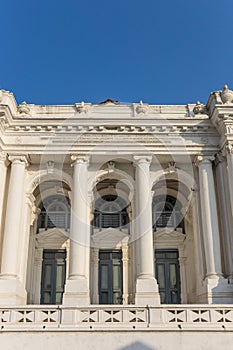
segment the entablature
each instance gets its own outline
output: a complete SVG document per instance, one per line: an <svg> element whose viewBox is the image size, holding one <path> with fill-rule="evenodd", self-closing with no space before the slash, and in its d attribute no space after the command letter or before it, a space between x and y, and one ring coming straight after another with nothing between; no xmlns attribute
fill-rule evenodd
<svg viewBox="0 0 233 350"><path fill-rule="evenodd" d="M120 152L122 147L130 147L130 152L135 149L135 145L139 143L153 151L166 152L165 147L175 146L170 152L180 152L178 138L182 139L183 145L187 146L190 152L201 152L207 148L212 151L218 148L220 138L218 128L208 116L208 105L197 104L179 105L150 105L142 102L130 104L113 103L111 99L99 104L95 104L80 102L73 105L40 106L23 102L18 106L12 93L0 89L0 146L3 150L15 151L23 147L33 152L42 152L49 142L52 151L60 152L67 147L80 148L84 151L89 151L91 147L104 143L109 145L112 151L118 147Z"/></svg>

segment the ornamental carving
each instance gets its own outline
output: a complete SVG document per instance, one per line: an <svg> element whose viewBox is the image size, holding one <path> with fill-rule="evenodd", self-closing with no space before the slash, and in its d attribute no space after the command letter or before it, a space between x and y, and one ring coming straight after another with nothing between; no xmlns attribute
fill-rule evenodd
<svg viewBox="0 0 233 350"><path fill-rule="evenodd" d="M177 167L175 162L173 161L172 161L168 163L168 167L165 169L165 173L170 174L176 173L178 168Z"/></svg>
<svg viewBox="0 0 233 350"><path fill-rule="evenodd" d="M206 106L198 101L197 102L194 108L193 109L194 114L206 114L207 110L206 111Z"/></svg>
<svg viewBox="0 0 233 350"><path fill-rule="evenodd" d="M233 103L233 91L228 88L228 85L224 85L223 89L221 93L221 99L223 103Z"/></svg>
<svg viewBox="0 0 233 350"><path fill-rule="evenodd" d="M23 102L18 106L18 110L20 114L28 114L30 113L30 109L27 103L25 101Z"/></svg>
<svg viewBox="0 0 233 350"><path fill-rule="evenodd" d="M87 104L86 106L84 102L80 102L82 103L76 103L75 105L77 112L81 114L82 113L87 113L89 108L89 107Z"/></svg>
<svg viewBox="0 0 233 350"><path fill-rule="evenodd" d="M141 100L140 103L136 108L136 110L137 114L141 114L142 112L142 114L146 114L148 110L148 106L143 104L143 103Z"/></svg>

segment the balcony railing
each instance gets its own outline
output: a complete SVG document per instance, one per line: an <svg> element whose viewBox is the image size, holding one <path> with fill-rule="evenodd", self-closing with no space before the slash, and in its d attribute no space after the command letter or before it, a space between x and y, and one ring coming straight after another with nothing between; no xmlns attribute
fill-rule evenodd
<svg viewBox="0 0 233 350"><path fill-rule="evenodd" d="M70 227L70 213L60 212L49 212L49 214L45 213L41 213L38 219L38 226L37 231L39 234L39 230L42 229L47 230L51 228L57 227L58 228L63 228L67 232Z"/></svg>
<svg viewBox="0 0 233 350"><path fill-rule="evenodd" d="M0 323L1 331L27 331L31 330L35 331L46 330L89 330L96 331L100 330L104 331L115 330L164 330L168 331L189 330L211 330L218 331L233 330L233 306L229 305L164 305L156 307L141 307L126 305L118 306L102 305L82 307L48 306L35 305L33 306L11 307L0 307Z"/></svg>
<svg viewBox="0 0 233 350"><path fill-rule="evenodd" d="M116 213L109 213L95 212L94 217L93 228L94 232L98 230L98 231L102 231L102 230L110 227L112 228L116 228L120 230L125 230L126 228L129 234L129 229L128 214L124 212Z"/></svg>

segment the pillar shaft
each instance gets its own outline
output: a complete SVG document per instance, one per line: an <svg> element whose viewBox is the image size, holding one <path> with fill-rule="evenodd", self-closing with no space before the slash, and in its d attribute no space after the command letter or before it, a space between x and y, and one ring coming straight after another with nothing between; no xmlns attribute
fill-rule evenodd
<svg viewBox="0 0 233 350"><path fill-rule="evenodd" d="M212 158L208 157L197 157L197 163L199 170L200 193L201 205L201 212L204 244L206 261L206 268L207 270L206 277L211 278L216 278L222 275L221 260L220 250L219 231L218 218L217 211L215 190L213 174L212 165Z"/></svg>
<svg viewBox="0 0 233 350"><path fill-rule="evenodd" d="M1 178L0 185L0 255L1 257L2 245L3 230L4 224L3 213L5 192L6 180L7 168L8 162L6 154L3 152L1 152L0 155L0 180Z"/></svg>
<svg viewBox="0 0 233 350"><path fill-rule="evenodd" d="M154 252L153 243L152 220L152 209L151 190L150 169L150 165L152 158L147 156L135 156L134 158L136 165L135 183L136 185L136 213L135 222L137 227L136 234L137 243L136 246L137 248L136 253L139 255L135 257L138 261L137 277L136 286L135 303L139 305L158 305L160 302L158 291L158 286L155 278L154 269Z"/></svg>
<svg viewBox="0 0 233 350"><path fill-rule="evenodd" d="M23 199L24 200L25 173L25 169L27 162L26 157L10 156L9 159L12 162L8 195L6 213L4 236L2 256L2 260L1 273L2 276L15 277L17 276L19 267L18 262L19 246L19 242L21 234L22 226L22 210L24 207Z"/></svg>
<svg viewBox="0 0 233 350"><path fill-rule="evenodd" d="M136 187L137 213L138 232L139 254L139 266L138 277L142 278L145 277L154 277L154 261L153 244L152 221L152 214L151 191L150 173L149 169L151 160L151 157L141 157L139 156L134 158L137 162L136 171Z"/></svg>
<svg viewBox="0 0 233 350"><path fill-rule="evenodd" d="M64 292L63 303L66 305L88 305L90 302L89 279L90 261L90 256L89 252L90 248L90 214L88 196L88 158L84 156L75 155L70 158L73 160L73 178L71 212L70 244L69 276L68 280L66 281L65 294Z"/></svg>
<svg viewBox="0 0 233 350"><path fill-rule="evenodd" d="M221 215L220 215L222 231L223 245L224 250L225 272L227 276L232 276L233 272L232 247L231 237L233 231L232 227L233 221L232 223L231 207L230 200L228 183L226 162L226 158L224 158L221 153L216 156L216 171L218 188L218 192L220 203L220 211Z"/></svg>
<svg viewBox="0 0 233 350"><path fill-rule="evenodd" d="M89 212L88 207L88 185L87 180L88 176L87 167L88 163L87 158L83 157L76 157L77 156L73 157L73 161L74 159L73 168L73 177L72 200L71 220L70 241L70 259L69 278L74 279L80 277L86 277L86 248L90 246L89 240L90 240L89 224L87 216Z"/></svg>
<svg viewBox="0 0 233 350"><path fill-rule="evenodd" d="M233 216L233 147L231 146L229 146L226 148L227 152L227 162L228 176L229 190L231 206L232 218Z"/></svg>

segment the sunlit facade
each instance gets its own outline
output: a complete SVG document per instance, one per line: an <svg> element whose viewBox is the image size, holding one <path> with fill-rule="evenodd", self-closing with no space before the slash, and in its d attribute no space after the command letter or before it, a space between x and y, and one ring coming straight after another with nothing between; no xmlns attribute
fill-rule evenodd
<svg viewBox="0 0 233 350"><path fill-rule="evenodd" d="M160 341L163 350L169 345L171 332L186 328L187 332L192 331L195 341L203 342L197 332L217 331L220 338L225 328L233 330L233 147L233 93L226 85L223 90L211 93L206 105L150 105L142 103L124 104L109 99L97 105L82 102L72 105L42 106L25 103L17 104L12 93L0 90L0 264L0 324L5 335L12 330L28 337L27 331L33 329L42 340L41 329L47 329L58 334L62 329L66 332L96 332L96 349L101 348L100 331L107 341L108 331L128 332L121 346L117 344L112 349L130 349L127 344L136 344L136 348L151 350L154 339L151 330L167 332L166 340ZM224 345L228 335L218 345ZM134 330L134 342L130 337ZM182 341L186 344L185 334ZM115 332L113 338L118 340Z"/></svg>

